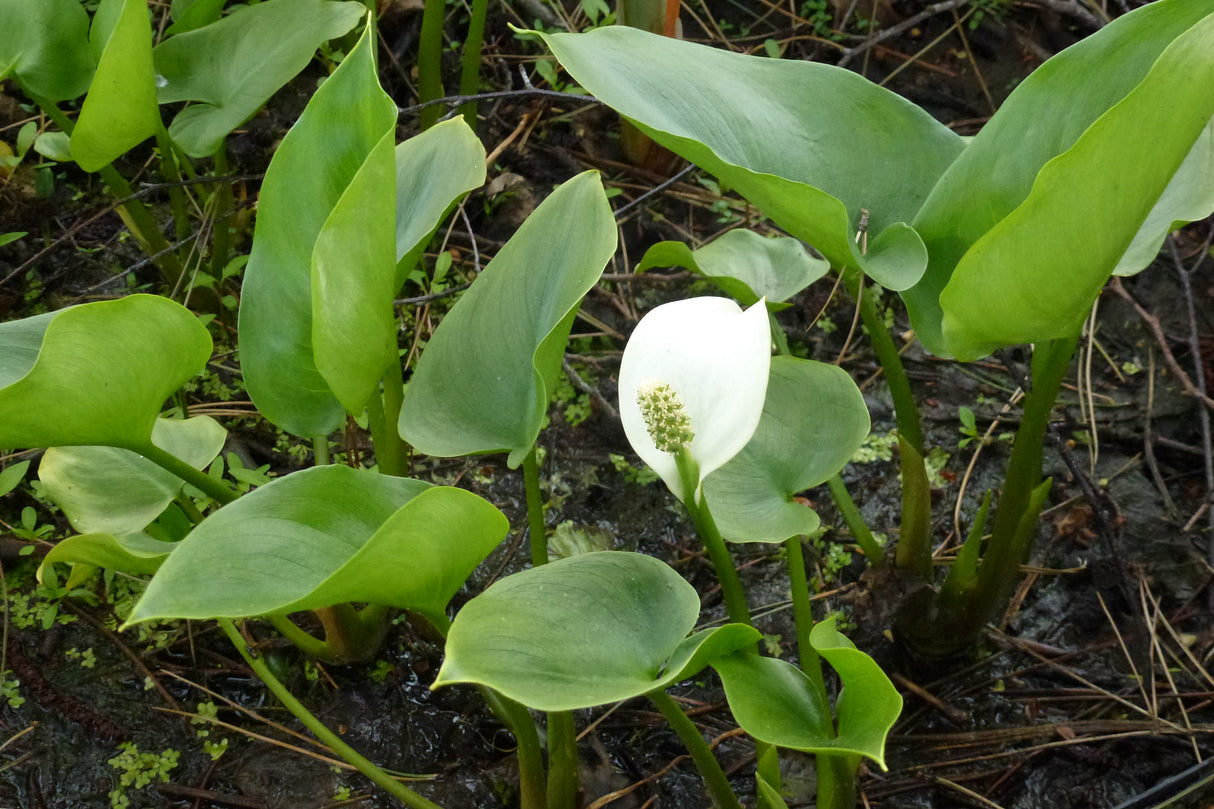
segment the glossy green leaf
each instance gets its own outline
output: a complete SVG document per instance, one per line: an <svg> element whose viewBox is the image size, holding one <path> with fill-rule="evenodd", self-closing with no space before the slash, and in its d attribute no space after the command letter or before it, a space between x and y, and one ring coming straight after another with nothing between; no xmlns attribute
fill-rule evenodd
<svg viewBox="0 0 1214 809"><path fill-rule="evenodd" d="M317 367L313 329L316 307L323 304L323 290L313 289L313 250L323 228L372 153L396 125L396 106L378 85L371 35L365 31L358 44L315 94L275 154L263 182L251 256L245 270L239 324L242 366L248 390L261 412L276 425L299 436L328 435L343 421L346 412ZM369 231L392 226L391 195L365 224ZM390 311L391 297L369 303ZM349 204L362 204L364 200L351 197ZM382 271L375 268L371 278L378 278ZM348 327L357 331L361 324L351 323ZM378 174L382 166L367 170Z"/></svg>
<svg viewBox="0 0 1214 809"><path fill-rule="evenodd" d="M503 578L468 603L458 612L447 638L446 657L433 687L465 682L485 685L533 709L551 711L579 709L634 697L690 677L716 657L753 643L760 637L754 629L736 623L688 636L699 615L699 599L693 587L661 561L633 552L603 551L562 559Z"/></svg>
<svg viewBox="0 0 1214 809"><path fill-rule="evenodd" d="M427 616L442 616L448 602L471 572L505 536L509 522L495 507L471 492L339 466L323 466L297 472L267 484L212 514L183 540L161 568L132 612L130 623L153 619L236 617L285 613L355 601L409 608Z"/></svg>
<svg viewBox="0 0 1214 809"><path fill-rule="evenodd" d="M940 297L945 343L952 354L961 359L976 359L1006 345L1042 342L1078 334L1093 302L1214 113L1214 13L1168 46L1143 82L1085 131L1075 145L1043 167L1028 198L973 246L960 261Z"/></svg>
<svg viewBox="0 0 1214 809"><path fill-rule="evenodd" d="M404 282L404 275L413 267L418 256L456 201L484 183L486 174L484 146L461 116L439 123L396 146L397 193L396 198L396 256L400 273L397 278L397 290Z"/></svg>
<svg viewBox="0 0 1214 809"><path fill-rule="evenodd" d="M829 261L811 255L799 240L786 237L766 238L752 231L738 228L693 251L683 242L667 241L656 244L648 249L636 272L659 266L683 266L706 277L723 291L745 306L750 306L761 298L767 298L769 309L785 308L780 304L825 275L830 267Z"/></svg>
<svg viewBox="0 0 1214 809"><path fill-rule="evenodd" d="M816 625L810 635L811 644L838 675L842 685L834 707L837 730L809 678L793 665L781 660L736 652L711 663L720 675L730 707L739 725L757 740L804 752L833 754L848 753L866 756L885 769L884 753L885 739L901 711L903 699L876 663L836 630L833 617Z"/></svg>
<svg viewBox="0 0 1214 809"><path fill-rule="evenodd" d="M75 530L81 533L122 534L141 530L156 518L180 492L184 484L181 479L132 451L115 447L90 446L48 448L40 463L38 475L47 496L61 508ZM204 469L222 451L227 431L210 417L200 416L187 420L157 419L152 432L152 443L197 469Z"/></svg>
<svg viewBox="0 0 1214 809"><path fill-rule="evenodd" d="M1121 276L1132 275L1147 267L1155 260L1167 235L1187 223L1203 219L1214 212L1214 120L1212 118L1167 187L1112 274Z"/></svg>
<svg viewBox="0 0 1214 809"><path fill-rule="evenodd" d="M0 446L12 448L82 445L106 445L138 450L149 444L157 416L169 396L203 368L211 353L212 342L205 328L190 311L165 297L137 294L116 300L91 303L20 321L0 324Z"/></svg>
<svg viewBox="0 0 1214 809"><path fill-rule="evenodd" d="M164 32L168 36L174 36L203 27L217 21L220 17L226 0L172 0L170 11L171 17L175 22Z"/></svg>
<svg viewBox="0 0 1214 809"><path fill-rule="evenodd" d="M509 450L509 466L516 467L537 438L580 298L595 284L616 246L615 224L597 173L588 171L564 183L540 205L499 252L435 330L409 384L399 423L400 434L420 451L438 457Z"/></svg>
<svg viewBox="0 0 1214 809"><path fill-rule="evenodd" d="M56 544L44 557L41 568L53 563L85 565L119 571L133 575L148 575L156 572L178 544L157 540L139 531L127 534L91 533L69 537Z"/></svg>
<svg viewBox="0 0 1214 809"><path fill-rule="evenodd" d="M76 98L88 88L96 63L88 44L88 15L78 0L0 0L0 80L11 77L30 92L51 101L59 101Z"/></svg>
<svg viewBox="0 0 1214 809"><path fill-rule="evenodd" d="M995 345L1036 340L1046 319L1054 325L1044 331L1073 330L1075 312L1086 312L1096 291L1109 275L1210 117L1209 67L1214 56L1208 40L1210 6L1205 0L1166 0L1138 8L1049 60L1018 87L941 180L913 223L929 247L931 262L922 282L903 293L917 334L931 351L942 354L958 350L973 357ZM954 348L945 342L940 295L964 260L967 278L954 287L955 315L977 329ZM1166 47L1191 28L1192 33L1156 66ZM981 322L994 315L989 329Z"/></svg>
<svg viewBox="0 0 1214 809"><path fill-rule="evenodd" d="M608 26L583 34L546 34L542 36L564 67L584 88L635 123L655 141L715 174L792 235L810 243L836 266L857 266L887 288L904 289L918 281L928 258L923 243L909 225L941 174L963 149L961 139L911 103L851 72L823 64L748 56L654 35L621 26ZM864 210L869 210L867 255L854 241Z"/></svg>
<svg viewBox="0 0 1214 809"><path fill-rule="evenodd" d="M396 197L395 132L392 126L374 146L329 215L317 237L312 256L312 335L315 366L347 413L361 415L370 397L378 394L378 384L389 364L399 362L396 319L393 297L400 285L396 282L394 207Z"/></svg>
<svg viewBox="0 0 1214 809"><path fill-rule="evenodd" d="M724 538L734 542L781 542L795 535L812 533L820 522L815 511L793 499L796 494L826 481L844 467L870 432L869 414L861 393L845 370L825 363L788 357L774 357L772 361L762 418L751 440L743 450L704 481L704 497Z"/></svg>
<svg viewBox="0 0 1214 809"><path fill-rule="evenodd" d="M24 460L6 467L0 471L0 497L8 494L16 488L21 482L30 464L30 460Z"/></svg>
<svg viewBox="0 0 1214 809"><path fill-rule="evenodd" d="M97 59L97 69L71 136L71 152L78 165L86 171L96 171L153 135L162 124L157 101L152 54L152 32L146 0L102 0L94 18L90 39L91 50Z"/></svg>
<svg viewBox="0 0 1214 809"><path fill-rule="evenodd" d="M241 9L204 27L169 37L153 51L159 83L159 103L196 102L179 113L169 127L169 135L187 154L197 158L213 154L231 131L252 116L271 96L307 66L319 45L352 29L366 13L366 6L356 1L336 2L330 0L270 0Z"/></svg>

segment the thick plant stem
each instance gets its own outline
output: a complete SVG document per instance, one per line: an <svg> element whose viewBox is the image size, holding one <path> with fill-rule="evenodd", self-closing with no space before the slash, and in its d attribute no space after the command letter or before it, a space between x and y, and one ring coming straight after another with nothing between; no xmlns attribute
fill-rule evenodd
<svg viewBox="0 0 1214 809"><path fill-rule="evenodd" d="M367 615L362 615L352 604L343 603L313 610L325 629L325 653L319 657L326 662L341 664L359 663L370 660L379 649L389 626L386 608L377 608ZM373 610L371 606L363 611Z"/></svg>
<svg viewBox="0 0 1214 809"><path fill-rule="evenodd" d="M404 398L403 370L400 360L389 364L382 381L383 386L382 397L386 427L386 431L389 435L387 439L392 445L391 452L394 457L398 476L407 476L409 469L409 447L399 433L399 420Z"/></svg>
<svg viewBox="0 0 1214 809"><path fill-rule="evenodd" d="M328 436L314 436L312 439L314 458L314 466L320 466L328 465L331 463Z"/></svg>
<svg viewBox="0 0 1214 809"><path fill-rule="evenodd" d="M549 759L547 791L547 809L577 809L579 788L578 769L578 759L576 747L576 730L573 713L569 711L557 711L547 713L547 732Z"/></svg>
<svg viewBox="0 0 1214 809"><path fill-rule="evenodd" d="M267 617L270 622L280 634L307 655L322 660L326 655L327 648L324 641L310 634L298 626L286 615L277 615Z"/></svg>
<svg viewBox="0 0 1214 809"><path fill-rule="evenodd" d="M797 639L798 655L800 667L813 683L815 692L822 697L822 707L829 709L826 703L826 689L819 655L810 642L810 635L814 623L800 535L786 540L785 545Z"/></svg>
<svg viewBox="0 0 1214 809"><path fill-rule="evenodd" d="M191 231L188 208L185 192L181 182L182 178L170 138L164 126L160 124L156 128L155 139L160 153L161 171L169 182L170 206L173 212L176 236L178 240L188 237Z"/></svg>
<svg viewBox="0 0 1214 809"><path fill-rule="evenodd" d="M925 487L927 478L923 460L924 448L921 423L909 380L897 349L876 305L874 294L862 294L863 275L858 270L846 269L843 276L850 293L860 301L860 316L869 336L870 343L886 376L887 386L894 404L899 439L914 451L899 453L904 486L903 510L895 563L899 568L912 570L926 577L930 575L931 565L930 520L930 490Z"/></svg>
<svg viewBox="0 0 1214 809"><path fill-rule="evenodd" d="M819 809L854 809L856 802L856 779L860 757L852 755L837 755L817 754L816 758L817 772L817 793L815 804Z"/></svg>
<svg viewBox="0 0 1214 809"><path fill-rule="evenodd" d="M466 96L474 95L479 90L480 64L487 13L488 0L472 0L469 24L461 59L460 94ZM475 102L468 102L461 107L460 111L469 127L475 132L477 125L477 106Z"/></svg>
<svg viewBox="0 0 1214 809"><path fill-rule="evenodd" d="M1039 344L1035 347L1032 363L1032 385L1024 400L1023 416L1015 438L991 534L972 585L964 588L955 585L931 603L909 602L901 611L897 624L899 633L914 651L929 658L945 657L971 645L984 628L1007 604L1013 584L1019 576L1019 566L1026 561L1036 533L1038 515L1048 493L1049 481L1042 481L1042 449L1053 407L1078 339L1078 335Z"/></svg>
<svg viewBox="0 0 1214 809"><path fill-rule="evenodd" d="M685 715L672 698L661 689L657 689L646 694L686 746L703 779L717 809L741 809L741 804L731 787L725 774L708 745L692 721Z"/></svg>
<svg viewBox="0 0 1214 809"><path fill-rule="evenodd" d="M530 554L533 566L545 565L548 561L547 538L543 512L543 501L539 486L538 462L534 444L523 460L529 531Z"/></svg>
<svg viewBox="0 0 1214 809"><path fill-rule="evenodd" d="M547 789L543 753L535 723L527 709L522 705L484 686L478 686L483 698L494 713L513 734L516 741L520 783L520 809L544 809L547 805Z"/></svg>
<svg viewBox="0 0 1214 809"><path fill-rule="evenodd" d="M368 423L375 449L375 455L379 473L395 476L405 476L405 463L402 443L399 437L397 426L398 408L394 417L390 417L387 411L387 387L384 392L374 391L367 403L367 411ZM395 384L388 380L387 386Z"/></svg>
<svg viewBox="0 0 1214 809"><path fill-rule="evenodd" d="M1034 533L1022 529L1023 518L1029 510L1034 491L1041 484L1043 446L1054 404L1067 371L1078 340L1078 335L1070 338L1049 341L1035 346L1032 361L1032 389L1025 395L1023 419L1017 431L989 543L979 566L974 608L984 616L984 624L1004 601L1018 573L1018 566L1026 561Z"/></svg>
<svg viewBox="0 0 1214 809"><path fill-rule="evenodd" d="M438 805L400 783L344 742L294 697L273 674L261 658L250 651L245 640L230 619L218 619L219 625L247 663L281 703L307 727L317 738L368 778L412 809L443 809Z"/></svg>
<svg viewBox="0 0 1214 809"><path fill-rule="evenodd" d="M153 444L149 441L146 446L131 449L154 463L170 472L213 499L222 505L236 500L239 494L226 486L221 480L213 478Z"/></svg>
<svg viewBox="0 0 1214 809"><path fill-rule="evenodd" d="M520 809L546 809L547 803L546 776L542 749L536 724L527 708L521 704L483 685L477 685L478 690L494 714L514 735L518 747L517 752L520 775ZM451 622L444 614L428 614L425 618L439 634L446 638L450 630Z"/></svg>
<svg viewBox="0 0 1214 809"><path fill-rule="evenodd" d="M857 270L844 270L844 281L853 297L859 299L861 319L868 332L870 343L885 374L888 388L894 404L898 434L910 443L918 453L923 454L923 442L921 422L908 377L897 349L881 315L878 311L874 294L862 295L859 289L864 276Z"/></svg>
<svg viewBox="0 0 1214 809"><path fill-rule="evenodd" d="M185 273L177 255L163 236L147 208L137 199L133 199L134 194L130 186L112 165L107 165L97 172L116 199L124 201L117 208L120 217L144 250L160 270L170 285L176 285ZM25 91L27 96L70 137L75 124L51 101Z"/></svg>
<svg viewBox="0 0 1214 809"><path fill-rule="evenodd" d="M419 102L424 103L441 98L444 94L441 73L441 61L443 41L445 10L445 0L425 0L418 50L418 82ZM442 109L441 105L435 104L420 110L420 123L423 131L438 122Z"/></svg>
<svg viewBox="0 0 1214 809"><path fill-rule="evenodd" d="M884 552L864 521L841 476L837 474L828 479L828 487L844 521L872 567L877 568L884 566Z"/></svg>

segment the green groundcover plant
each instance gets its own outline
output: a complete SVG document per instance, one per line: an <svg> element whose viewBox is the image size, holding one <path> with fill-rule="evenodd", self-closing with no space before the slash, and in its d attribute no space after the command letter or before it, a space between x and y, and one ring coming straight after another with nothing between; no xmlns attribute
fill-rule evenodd
<svg viewBox="0 0 1214 809"><path fill-rule="evenodd" d="M817 65L739 56L619 27L544 38L575 78L657 142L720 176L794 237L768 240L738 231L698 250L659 244L641 267L680 263L706 275L736 300L707 296L658 306L642 318L625 350L619 375L621 420L635 450L686 507L722 584L729 622L696 631L700 602L693 588L665 563L640 554L600 550L549 562L535 448L577 309L617 248L615 222L598 174L586 171L556 188L500 250L432 333L405 386L394 299L455 204L485 180L485 151L461 117L397 144L397 107L378 84L372 22L357 3L269 0L218 20L219 3L182 4L177 32L151 52L144 0L103 0L79 64L53 63L44 46L0 52L0 71L47 105L91 91L67 145L83 169L98 170L147 137L166 138L160 150L215 155L227 133L263 103L272 81L237 103L224 93L239 80L192 72L192 48L230 47L235 61L263 9L308 3L331 22L310 34L311 48L365 20L360 36L278 147L265 179L239 307L240 356L248 391L266 420L315 446L316 465L242 492L222 473L223 426L164 404L208 362L212 337L195 313L167 298L139 294L0 324L0 447L46 448L38 476L79 532L46 555L44 577L69 564L69 585L102 567L151 577L127 624L163 619L214 619L269 688L322 740L409 807L435 806L358 754L306 710L248 648L237 622L262 617L307 653L328 662L364 662L376 652L394 609L409 610L447 640L436 687L472 684L517 739L522 806L577 806L576 710L645 696L686 743L718 807L742 806L704 739L665 691L710 666L718 673L736 721L756 740L758 805L783 807L778 749L804 750L818 757L818 806L852 807L860 760L884 766L884 740L902 705L889 679L829 621L813 622L801 548L820 521L795 495L827 482L849 514L839 473L870 431L863 396L841 368L792 357L770 314L833 266L858 297L896 402L905 493L896 564L931 584L901 616L899 631L929 653L970 642L1000 602L1031 542L1050 481L1041 481L1041 442L1084 315L1109 274L1141 270L1168 229L1210 212L1211 117L1214 113L1214 16L1200 0L1159 0L1052 59L1018 89L980 135L967 144L910 104L853 74ZM989 540L984 543L985 507L947 579L930 582L930 504L922 441L908 381L865 285L868 278L903 295L919 338L934 352L972 360L1004 345L1034 344L1033 381ZM464 490L405 477L408 448L437 457L506 452L510 468L524 467L532 566L487 588L449 618L449 601L510 527L493 503ZM762 655L728 543L784 543L797 628L797 664ZM32 37L84 37L86 26L74 2L29 8L3 1L0 17ZM328 436L352 418L365 421L374 441L374 468L328 464ZM108 103L95 75L137 75L143 93ZM851 526L874 566L886 560L864 525ZM156 103L195 100L165 129ZM314 635L291 616L312 611L324 634ZM168 81L149 92L150 64Z"/></svg>

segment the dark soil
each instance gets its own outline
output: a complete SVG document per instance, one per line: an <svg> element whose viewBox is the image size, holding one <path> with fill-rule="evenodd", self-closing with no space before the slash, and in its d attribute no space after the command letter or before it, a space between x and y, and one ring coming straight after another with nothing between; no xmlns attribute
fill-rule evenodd
<svg viewBox="0 0 1214 809"><path fill-rule="evenodd" d="M1193 768L1214 750L1214 679L1205 667L1214 645L1207 547L1211 541L1199 402L1185 393L1164 351L1192 378L1197 364L1214 374L1214 277L1209 260L1182 282L1209 244L1209 221L1178 234L1175 255L1102 295L1089 373L1080 363L1060 402L1045 471L1056 481L1034 556L1009 613L965 657L929 667L908 658L888 635L892 604L870 588L861 554L839 572L810 557L811 573L821 584L820 614L840 609L854 625L848 634L891 673L907 704L890 740L889 772L867 772L861 786L866 807L1128 808L1164 805L1147 790ZM223 637L207 624L157 627L154 638L115 633L114 604L130 587L107 579L94 581L95 598L66 600L48 629L9 600L5 658L25 703L0 707L0 809L78 809L109 806L119 771L108 763L130 741L143 753L181 752L166 782L128 791L132 807L374 807L394 805L356 773L333 770L316 747L286 732L297 724L265 691ZM714 575L680 507L661 485L633 482L607 458L620 453L640 468L611 411L619 352L638 315L663 300L705 290L682 273L627 276L648 245L666 238L705 240L736 224L766 225L738 199L722 205L692 171L619 217L622 247L573 331L570 364L595 393L589 419L571 427L559 402L542 437L552 527L564 521L601 528L616 548L643 551L674 564L702 593L705 622L725 614ZM404 616L373 665L324 669L279 646L267 624L248 628L298 697L357 749L386 768L419 775L418 790L449 808L511 806L515 780L511 740L470 689L430 691L442 646ZM848 66L908 97L963 134L975 133L1012 88L1050 55L1095 30L1080 3L983 3L980 23L964 4L926 17L854 55ZM36 171L23 165L0 188L0 232L24 230L35 236L0 248L0 318L15 318L159 283L92 177L56 168L49 195L35 193ZM490 152L528 122L496 159L489 178L507 178L498 196L476 191L466 208L482 261L504 242L549 188L588 167L598 168L622 206L666 179L625 165L619 151L614 114L602 107L523 95L482 103L479 133ZM1026 371L1017 351L965 366L935 359L913 343L904 355L927 420L927 443L948 453L933 495L941 559L956 549L953 503L972 515L985 490L998 487L1018 409L1004 407ZM611 807L705 808L708 800L679 740L644 702L581 713L587 802L639 783ZM825 280L805 292L780 316L792 343L816 359L842 362L866 392L876 436L893 429L893 413L874 357L860 333L847 341L854 306ZM786 44L784 57L839 62L840 46L820 40L809 19L755 3L719 3L686 8L684 37L757 52L768 38ZM522 563L522 474L491 457L451 461L416 458L416 474L472 488L503 508L517 529L469 582L457 605ZM710 671L674 690L708 738L722 738L718 753L741 795L752 789L753 748L739 735ZM793 632L782 554L769 546L734 548L761 630L790 651ZM319 70L303 75L232 140L233 172L258 176L315 85ZM538 12L521 4L492 9L482 76L491 89L517 89L520 65L537 81L534 47L515 40L506 23L531 25ZM411 67L421 13L403 3L389 3L382 26L384 85L403 107L413 103ZM900 500L896 458L849 465L844 477L875 531L896 532ZM234 388L235 403L219 404L213 390L195 393L196 404L222 407L238 449L284 474L296 466ZM213 762L187 717L203 701L213 701L229 728L211 728L208 740L229 739L229 750ZM61 537L68 526L24 488L0 500L0 519L15 527L27 505ZM788 753L783 762L792 807L813 805L812 758ZM1002 425L967 473L976 445L958 450L960 406L973 408L981 431L997 418ZM37 605L29 559L5 539L6 588ZM0 91L0 136L11 143L28 112L15 89ZM830 528L824 540L850 541L825 488L805 493ZM896 27L919 12L915 3L877 3L875 29ZM448 245L461 251L456 274L473 270L470 234L457 226ZM438 319L445 300L405 308L418 324ZM1171 795L1214 772L1200 766L1172 784ZM1095 422L1080 409L1079 379L1095 400ZM236 185L247 211L258 189L255 178ZM119 170L136 177L146 156L136 150ZM1204 806L1202 788L1173 805ZM451 11L450 34L461 34L461 11ZM416 118L405 114L401 137L411 134ZM1196 355L1188 339L1193 326L1202 343ZM893 300L899 332L909 326Z"/></svg>

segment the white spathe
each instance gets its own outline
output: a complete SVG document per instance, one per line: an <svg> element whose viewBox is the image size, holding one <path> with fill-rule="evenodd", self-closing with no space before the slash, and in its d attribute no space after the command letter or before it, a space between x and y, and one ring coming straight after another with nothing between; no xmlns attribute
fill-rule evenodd
<svg viewBox="0 0 1214 809"><path fill-rule="evenodd" d="M674 455L658 448L649 433L636 396L642 387L660 381L674 389L685 409L694 436L687 449L699 467L699 483L739 452L750 440L761 418L770 367L770 330L764 300L744 311L730 298L700 297L660 305L641 318L625 349L619 373L620 416L628 438L637 454L658 473L679 500L686 500Z"/></svg>

